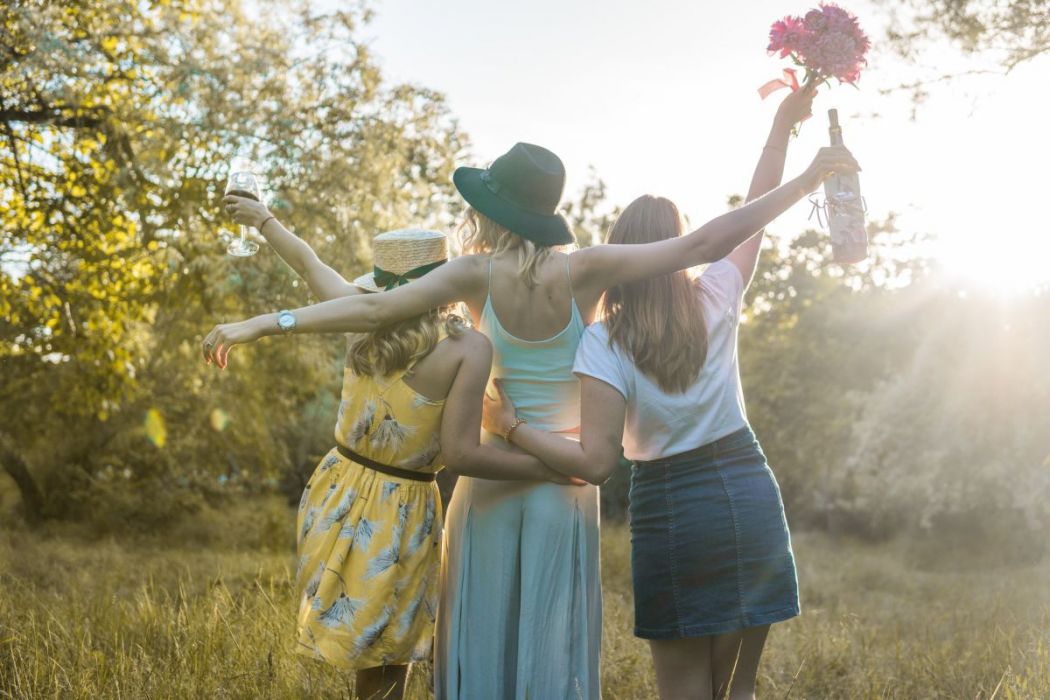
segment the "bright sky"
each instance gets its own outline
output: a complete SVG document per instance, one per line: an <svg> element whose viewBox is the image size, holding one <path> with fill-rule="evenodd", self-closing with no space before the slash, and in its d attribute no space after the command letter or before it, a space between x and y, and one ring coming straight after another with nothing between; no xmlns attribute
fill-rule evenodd
<svg viewBox="0 0 1050 700"><path fill-rule="evenodd" d="M680 0L532 0L524 4L477 0L379 0L376 20L365 31L389 79L414 82L445 92L451 108L473 140L476 164L486 164L518 141L538 142L559 154L567 165L570 196L584 184L591 164L608 185L611 202L623 205L645 192L669 196L696 225L724 211L726 195L745 192L779 96L760 101L755 90L788 64L765 53L769 24L787 13L802 13L816 2L769 0L714 4ZM1016 291L1050 279L1050 229L1040 211L1048 180L1043 164L1050 161L1050 143L1044 136L1046 59L1021 67L1009 76L972 79L935 87L913 123L907 95L881 96L878 89L915 78L917 74L880 50L882 14L865 4L844 2L877 44L859 91L844 85L824 89L788 158L786 177L799 173L827 138L826 109L837 106L843 121L845 140L863 166L862 185L873 219L897 211L903 228L936 234L938 256L950 272L999 291ZM805 228L810 206L801 204L770 228L787 235ZM952 64L954 54L937 56L938 70Z"/></svg>

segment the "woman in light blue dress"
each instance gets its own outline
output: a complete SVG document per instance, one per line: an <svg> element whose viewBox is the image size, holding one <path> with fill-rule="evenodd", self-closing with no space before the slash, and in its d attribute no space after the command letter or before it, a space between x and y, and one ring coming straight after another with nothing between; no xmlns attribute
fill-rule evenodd
<svg viewBox="0 0 1050 700"><path fill-rule="evenodd" d="M291 333L363 332L446 305L462 302L494 346L493 372L520 410L521 420L551 431L576 432L579 424L578 382L571 371L583 327L592 321L600 297L607 288L719 260L815 188L827 172L855 169L853 158L841 147L822 149L806 172L754 202L711 220L686 236L647 245L600 245L565 254L559 248L574 241L568 222L556 211L564 189L565 169L556 155L540 146L519 143L485 169L459 168L453 182L471 206L467 216L466 253L413 283L383 294L342 298L294 310ZM446 520L444 582L436 643L436 695L439 700L599 698L601 623L597 489L592 486L563 486L541 483L499 483L463 478L454 491ZM224 359L231 346L282 333L274 313L216 327L209 335L205 355ZM513 450L503 436L485 434L486 443Z"/></svg>

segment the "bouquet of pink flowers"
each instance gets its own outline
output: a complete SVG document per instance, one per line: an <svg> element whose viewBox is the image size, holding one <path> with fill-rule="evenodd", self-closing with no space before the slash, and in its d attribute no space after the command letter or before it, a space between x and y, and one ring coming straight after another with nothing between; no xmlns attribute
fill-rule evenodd
<svg viewBox="0 0 1050 700"><path fill-rule="evenodd" d="M824 3L806 13L804 17L788 16L774 23L771 28L768 49L771 55L779 52L781 58L790 57L797 66L805 69L804 83L820 84L834 78L840 82L855 85L866 62L865 56L870 44L869 39L861 29L855 16L834 4ZM758 90L763 97L778 88L788 86L797 89L798 84L794 69L785 69L785 80L771 81Z"/></svg>

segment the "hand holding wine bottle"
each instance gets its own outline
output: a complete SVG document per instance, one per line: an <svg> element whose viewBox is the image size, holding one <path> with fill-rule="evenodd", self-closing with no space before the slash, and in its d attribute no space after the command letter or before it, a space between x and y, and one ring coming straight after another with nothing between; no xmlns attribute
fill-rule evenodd
<svg viewBox="0 0 1050 700"><path fill-rule="evenodd" d="M857 173L861 168L848 149L841 144L820 148L814 159L802 175L802 180L808 192L815 190L824 182L839 173Z"/></svg>
<svg viewBox="0 0 1050 700"><path fill-rule="evenodd" d="M860 262L866 258L868 245L865 220L865 204L861 194L859 178L855 172L839 172L824 182L826 213L835 263L850 264ZM829 130L831 147L843 146L842 130L838 120L838 114L836 108L828 111L830 125Z"/></svg>

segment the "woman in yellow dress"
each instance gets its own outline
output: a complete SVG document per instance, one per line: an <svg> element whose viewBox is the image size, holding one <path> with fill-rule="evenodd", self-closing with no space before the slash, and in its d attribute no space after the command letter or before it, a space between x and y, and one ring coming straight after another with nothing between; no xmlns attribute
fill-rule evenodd
<svg viewBox="0 0 1050 700"><path fill-rule="evenodd" d="M482 398L493 356L489 341L443 307L350 339L335 433L337 445L320 461L303 494L296 519L299 563L296 585L299 601L297 651L357 673L356 688L360 698L401 698L410 662L430 659L438 592L442 506L434 475L444 464L459 474L495 479L569 481L528 456L479 445ZM408 229L381 234L374 239L374 271L350 283L318 259L312 249L271 217L259 228L274 248L322 299L395 288L443 264L448 256L446 235L437 232ZM286 333L294 329L295 316L281 311L277 321ZM225 368L228 349L216 348L219 365ZM236 217L242 205L228 206Z"/></svg>

